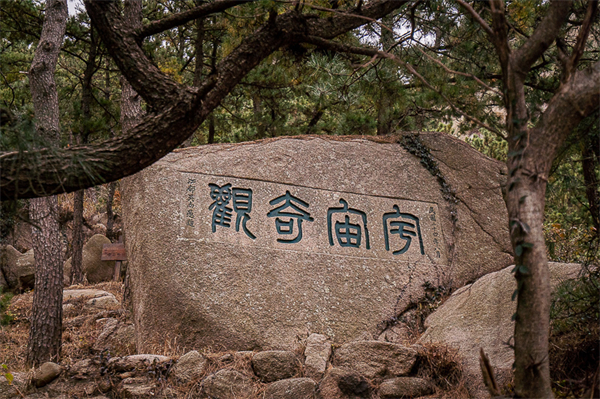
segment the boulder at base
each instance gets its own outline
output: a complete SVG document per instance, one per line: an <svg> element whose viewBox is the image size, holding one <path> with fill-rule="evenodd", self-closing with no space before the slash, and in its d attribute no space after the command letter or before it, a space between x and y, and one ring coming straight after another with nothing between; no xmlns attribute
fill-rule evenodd
<svg viewBox="0 0 600 399"><path fill-rule="evenodd" d="M336 344L365 336L377 337L395 316L423 294L423 284L458 287L466 282L509 265L511 260L506 211L500 188L505 180L504 164L483 156L463 142L440 133L423 133L417 136L393 136L377 141L353 137L308 137L282 138L235 145L214 145L175 151L148 168L122 181L124 221L138 349L142 350L172 334L189 347L216 345L235 350L270 349L290 349L298 336L313 332L331 336Z"/></svg>
<svg viewBox="0 0 600 399"><path fill-rule="evenodd" d="M113 278L115 262L113 261L102 261L101 257L104 244L111 244L111 241L107 237L97 234L90 238L83 248L82 255L82 271L87 280L91 284L96 284L105 281L109 281ZM64 268L65 284L67 285L70 280L71 266L72 258L69 258L65 263Z"/></svg>
<svg viewBox="0 0 600 399"><path fill-rule="evenodd" d="M35 272L35 262L33 248L23 254L10 245L7 245L2 248L1 258L2 272L4 274L8 288L19 289L33 288Z"/></svg>
<svg viewBox="0 0 600 399"><path fill-rule="evenodd" d="M465 372L469 380L469 390L473 397L489 397L482 380L479 362L479 352L481 347L488 356L500 387L510 381L512 365L514 361L514 351L508 344L513 344L514 323L511 319L516 310L516 301L510 300L517 285L514 276L511 272L513 265L500 271L489 274L455 292L443 305L428 317L425 322L427 329L420 339L419 343L433 343L440 342L458 349L462 359ZM549 266L552 289L562 281L576 277L581 270L581 266L577 264L567 264L550 262Z"/></svg>

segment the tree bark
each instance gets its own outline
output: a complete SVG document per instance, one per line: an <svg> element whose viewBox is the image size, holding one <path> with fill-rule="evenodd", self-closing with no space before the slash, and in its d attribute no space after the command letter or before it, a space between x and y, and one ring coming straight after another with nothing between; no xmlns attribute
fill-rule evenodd
<svg viewBox="0 0 600 399"><path fill-rule="evenodd" d="M72 234L73 235L72 244L73 251L71 261L71 273L70 278L71 284L81 284L83 281L82 260L83 241L83 220L84 198L85 190L79 190L74 193L73 229Z"/></svg>
<svg viewBox="0 0 600 399"><path fill-rule="evenodd" d="M117 182L112 182L108 184L108 193L106 207L107 216L106 235L110 240L114 242L118 239L117 235L113 232L114 224L114 220L113 207L114 197L117 185Z"/></svg>
<svg viewBox="0 0 600 399"><path fill-rule="evenodd" d="M63 266L60 233L59 229L57 197L52 196L30 200L30 213L33 224L32 231L32 241L35 257L35 275L34 296L26 363L32 367L50 360L56 360L60 354L62 327L62 308ZM38 134L44 137L53 145L59 138L59 125L58 96L54 79L54 73L65 31L68 13L66 0L49 0L46 4L46 12L41 35L29 73L30 88L32 96Z"/></svg>
<svg viewBox="0 0 600 399"><path fill-rule="evenodd" d="M124 76L122 82L121 120L122 133L127 134L135 126L139 123L142 113L141 102L141 98L136 92ZM137 29L141 27L142 17L142 7L141 0L125 0L124 16L126 25L131 29ZM129 308L131 304L131 291L129 273L129 269L127 269L125 276L123 297L124 307Z"/></svg>

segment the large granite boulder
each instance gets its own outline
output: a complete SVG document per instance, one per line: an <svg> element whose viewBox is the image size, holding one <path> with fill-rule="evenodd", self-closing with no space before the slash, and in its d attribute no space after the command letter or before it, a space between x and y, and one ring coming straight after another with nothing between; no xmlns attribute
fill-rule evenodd
<svg viewBox="0 0 600 399"><path fill-rule="evenodd" d="M505 181L504 164L486 157L460 141L440 133L423 133L417 138L390 137L383 139L314 137L284 138L234 145L217 145L177 150L145 170L122 181L124 224L138 346L141 351L170 334L189 347L216 345L238 350L267 349L292 349L297 336L316 331L333 338L335 344L363 337L377 338L406 307L424 294L423 284L458 287L485 274L506 267L511 261L506 209L500 189Z"/></svg>
<svg viewBox="0 0 600 399"><path fill-rule="evenodd" d="M104 244L111 244L111 241L104 235L97 234L92 236L84 246L82 254L82 271L90 284L96 284L104 281L108 281L112 280L114 272L115 261L102 261L101 257ZM71 266L72 258L69 258L64 265L65 285L70 281Z"/></svg>
<svg viewBox="0 0 600 399"><path fill-rule="evenodd" d="M464 370L469 382L469 390L473 397L489 396L482 380L479 362L479 352L481 347L489 358L499 384L503 385L510 381L514 354L513 350L509 345L513 343L514 323L512 316L516 310L516 301L510 300L517 285L510 266L500 271L488 274L455 292L444 304L427 318L425 322L426 330L419 340L420 343L443 343L458 349L462 359ZM549 267L551 278L551 288L555 287L564 280L576 278L582 267L577 264L567 264L550 262Z"/></svg>
<svg viewBox="0 0 600 399"><path fill-rule="evenodd" d="M35 262L33 249L31 249L25 253L21 253L11 245L7 245L2 248L1 258L2 272L4 275L8 288L17 288L22 289L29 288L33 288L35 273Z"/></svg>

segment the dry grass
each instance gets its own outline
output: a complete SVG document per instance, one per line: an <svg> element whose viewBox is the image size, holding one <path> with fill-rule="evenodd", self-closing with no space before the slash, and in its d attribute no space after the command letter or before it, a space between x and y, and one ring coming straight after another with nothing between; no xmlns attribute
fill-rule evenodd
<svg viewBox="0 0 600 399"><path fill-rule="evenodd" d="M63 331L61 353L61 363L65 365L72 364L81 359L94 355L92 348L96 339L103 327L101 323L96 323L96 319L91 317L98 313L98 309L89 309L83 306L85 299L72 299L64 302L75 305L63 313ZM33 292L31 291L13 297L8 310L13 316L13 320L9 325L0 327L0 363L6 364L10 370L19 372L27 370L25 363L30 325L29 321L33 302ZM106 282L91 286L78 285L69 287L66 289L95 289L102 290L112 293L121 303L122 299L122 284L117 282ZM87 319L82 323L71 323L78 318Z"/></svg>
<svg viewBox="0 0 600 399"><path fill-rule="evenodd" d="M464 374L460 360L460 357L457 350L441 344L423 344L418 347L418 369L417 374L419 377L427 379L434 383L436 387L436 393L432 397L443 399L465 399L470 397L467 389L468 383Z"/></svg>

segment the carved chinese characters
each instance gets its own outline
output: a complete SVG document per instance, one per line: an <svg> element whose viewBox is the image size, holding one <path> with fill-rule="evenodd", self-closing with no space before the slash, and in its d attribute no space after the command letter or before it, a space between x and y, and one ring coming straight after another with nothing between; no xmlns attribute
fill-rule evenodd
<svg viewBox="0 0 600 399"><path fill-rule="evenodd" d="M243 245L257 245L270 248L354 256L370 257L443 264L446 260L444 247L440 243L439 234L441 229L436 220L437 205L400 199L344 193L299 186L289 186L263 181L253 181L198 174L185 174L182 178L186 201L182 205L185 216L183 234L186 238Z"/></svg>

